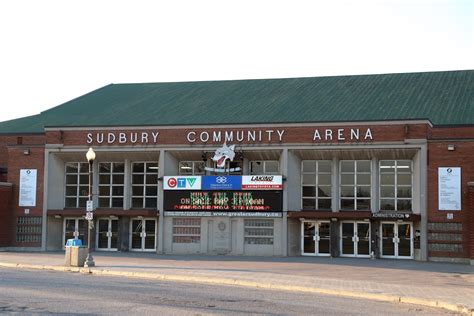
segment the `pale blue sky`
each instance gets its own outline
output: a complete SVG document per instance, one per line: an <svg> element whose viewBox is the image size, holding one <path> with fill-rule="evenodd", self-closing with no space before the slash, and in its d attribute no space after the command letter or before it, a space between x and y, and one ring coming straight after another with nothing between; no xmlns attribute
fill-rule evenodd
<svg viewBox="0 0 474 316"><path fill-rule="evenodd" d="M257 1L253 0L229 1L150 1L90 0L78 1L48 0L2 0L0 4L0 107L0 121L36 114L110 83L179 81L293 77L474 69L474 1L363 1Z"/></svg>

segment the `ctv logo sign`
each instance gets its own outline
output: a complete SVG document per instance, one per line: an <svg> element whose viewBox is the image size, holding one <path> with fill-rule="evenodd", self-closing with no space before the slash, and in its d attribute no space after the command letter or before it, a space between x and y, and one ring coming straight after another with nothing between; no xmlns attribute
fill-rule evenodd
<svg viewBox="0 0 474 316"><path fill-rule="evenodd" d="M162 179L164 179L164 190L201 190L201 176L166 176Z"/></svg>

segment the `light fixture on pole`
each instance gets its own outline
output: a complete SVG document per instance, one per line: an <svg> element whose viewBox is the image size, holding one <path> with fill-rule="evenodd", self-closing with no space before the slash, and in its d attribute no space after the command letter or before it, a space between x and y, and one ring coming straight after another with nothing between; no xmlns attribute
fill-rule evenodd
<svg viewBox="0 0 474 316"><path fill-rule="evenodd" d="M95 263L91 254L91 230L93 226L93 215L92 210L93 212L92 189L92 166L95 159L96 155L93 149L89 147L88 153L87 151L86 156L89 166L89 186L88 190L89 190L87 205L86 210L86 218L88 221L88 252L86 260L83 267L94 267Z"/></svg>

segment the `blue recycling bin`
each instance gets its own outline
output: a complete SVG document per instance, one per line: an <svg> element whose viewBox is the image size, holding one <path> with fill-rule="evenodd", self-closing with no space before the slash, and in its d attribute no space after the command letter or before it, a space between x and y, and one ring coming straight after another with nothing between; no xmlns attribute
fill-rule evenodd
<svg viewBox="0 0 474 316"><path fill-rule="evenodd" d="M78 239L68 239L66 243L66 246L82 246L82 240Z"/></svg>
<svg viewBox="0 0 474 316"><path fill-rule="evenodd" d="M78 239L68 239L66 243L65 250L65 266L71 266L80 267L84 266L85 261L87 256L87 247L83 246L82 240Z"/></svg>

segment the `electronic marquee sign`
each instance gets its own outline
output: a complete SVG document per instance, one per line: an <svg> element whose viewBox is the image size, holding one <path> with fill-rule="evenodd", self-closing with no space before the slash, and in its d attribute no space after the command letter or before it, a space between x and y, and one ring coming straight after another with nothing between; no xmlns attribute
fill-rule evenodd
<svg viewBox="0 0 474 316"><path fill-rule="evenodd" d="M265 211L282 212L282 191L277 190L271 191L254 190L254 191L229 190L223 191L207 191L172 190L168 191L164 191L164 209L167 211L246 211Z"/></svg>

